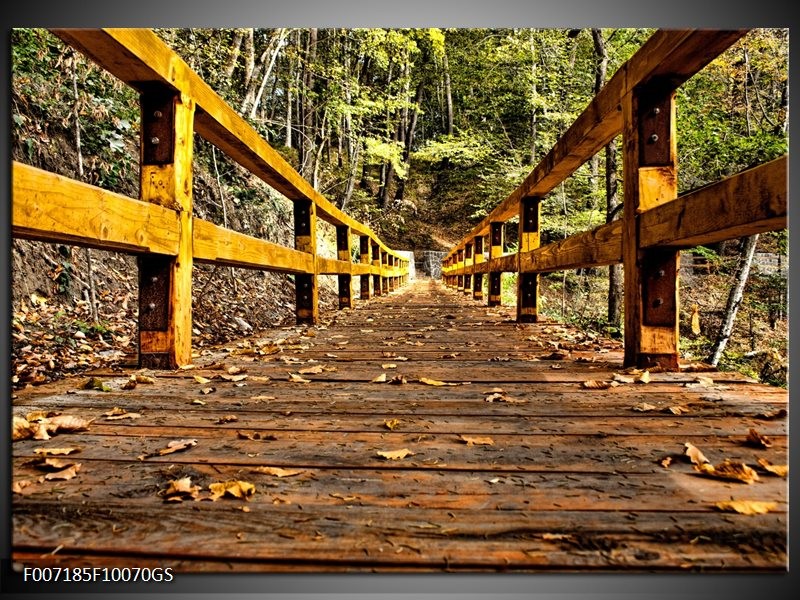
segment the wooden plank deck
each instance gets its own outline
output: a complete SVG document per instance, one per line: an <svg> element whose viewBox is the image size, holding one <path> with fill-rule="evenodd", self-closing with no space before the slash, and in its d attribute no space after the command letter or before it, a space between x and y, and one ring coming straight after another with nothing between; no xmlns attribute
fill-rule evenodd
<svg viewBox="0 0 800 600"><path fill-rule="evenodd" d="M620 346L555 323L516 324L508 307L489 309L437 284L423 279L402 291L360 303L355 310L337 312L325 326L287 328L195 356L196 369L149 372L156 382L122 390L131 372L97 373L112 391L79 390L86 378L18 391L12 405L15 416L42 409L93 420L85 431L59 433L46 441L28 439L12 443L14 484L30 483L13 494L13 558L22 565L168 566L177 571L343 571L524 571L529 572L786 571L788 494L786 479L764 473L751 485L701 476L681 454L687 441L700 449L714 465L728 459L757 467L758 458L780 466L788 464L787 392L725 373L653 373L649 384L624 384L605 390L584 389L583 381L608 379L622 370ZM253 496L168 502L163 494L171 481L190 476L198 497L208 497L211 484L239 480L255 485ZM59 458L82 465L73 479L44 480L39 448L79 447L79 452ZM746 515L719 511L714 503L734 499L776 503L767 514ZM752 447L745 442L751 427L773 442L769 448ZM186 451L158 455L173 440L196 440ZM139 418L110 420L104 415L116 407L140 414ZM322 366L321 372L301 374L307 383L289 381L289 373ZM235 382L219 378L236 365L247 378ZM394 461L377 453L402 449L414 453ZM557 345L571 354L562 360L549 360ZM300 471L281 478L263 467ZM642 413L632 409L644 402L656 408ZM461 385L427 385L422 378ZM489 403L494 387L504 390ZM372 382L385 372L388 382Z"/></svg>

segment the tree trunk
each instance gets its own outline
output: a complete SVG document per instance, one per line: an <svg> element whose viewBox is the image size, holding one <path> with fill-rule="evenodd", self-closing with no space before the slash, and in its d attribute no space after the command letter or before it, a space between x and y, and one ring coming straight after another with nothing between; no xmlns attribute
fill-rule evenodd
<svg viewBox="0 0 800 600"><path fill-rule="evenodd" d="M447 135L453 135L454 129L453 104L451 89L451 83L448 63L446 51L443 53L444 89L446 103L447 125Z"/></svg>
<svg viewBox="0 0 800 600"><path fill-rule="evenodd" d="M534 33L532 29L529 34L529 38L531 57L531 99L532 103L531 118L531 134L530 157L529 161L531 166L535 166L536 162L537 134L537 126L538 128L536 101L538 96L538 92L536 82L536 67L535 46Z"/></svg>
<svg viewBox="0 0 800 600"><path fill-rule="evenodd" d="M717 366L729 339L730 339L738 309L741 304L758 240L760 234L755 234L746 238L742 249L741 260L734 282L729 294L722 326L714 349L708 361L712 366Z"/></svg>
<svg viewBox="0 0 800 600"><path fill-rule="evenodd" d="M245 72L243 86L245 90L249 87L255 66L254 32L253 28L247 28L245 32Z"/></svg>
<svg viewBox="0 0 800 600"><path fill-rule="evenodd" d="M316 59L318 28L310 28L308 33L303 70L303 84L301 105L302 109L302 139L301 173L306 179L313 169L314 143L315 139L314 124L314 108L311 101L311 93L314 83L313 65Z"/></svg>
<svg viewBox="0 0 800 600"><path fill-rule="evenodd" d="M260 87L259 88L252 105L250 113L250 118L255 119L256 113L260 103L267 82L283 45L283 41L286 37L287 29L281 27L278 31L275 43L275 48L270 59L269 65L264 72Z"/></svg>
<svg viewBox="0 0 800 600"><path fill-rule="evenodd" d="M411 112L407 129L405 133L403 158L406 164L409 160L415 137L419 111L422 104L423 92L423 82L420 81L417 87L413 110ZM399 180L397 191L395 197L398 200L402 200L404 196L405 184L405 179Z"/></svg>
<svg viewBox="0 0 800 600"><path fill-rule="evenodd" d="M244 31L241 29L236 29L232 46L231 55L229 61L224 70L226 81L227 79L229 85L239 57L242 43L244 36Z"/></svg>

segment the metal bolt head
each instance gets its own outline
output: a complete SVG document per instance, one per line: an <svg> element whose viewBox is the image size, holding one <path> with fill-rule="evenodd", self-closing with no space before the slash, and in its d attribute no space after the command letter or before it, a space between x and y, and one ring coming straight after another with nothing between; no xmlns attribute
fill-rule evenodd
<svg viewBox="0 0 800 600"><path fill-rule="evenodd" d="M163 115L162 111L158 110L155 110L153 114L154 118L161 118Z"/></svg>
<svg viewBox="0 0 800 600"><path fill-rule="evenodd" d="M659 307L663 305L663 299L659 297L660 298L656 298L653 303L655 307Z"/></svg>
<svg viewBox="0 0 800 600"><path fill-rule="evenodd" d="M155 310L156 306L156 304L154 303L149 303L148 305L148 309L151 311Z"/></svg>
<svg viewBox="0 0 800 600"><path fill-rule="evenodd" d="M158 145L160 142L159 138L155 136L153 136L152 138L151 136L150 143L153 145Z"/></svg>
<svg viewBox="0 0 800 600"><path fill-rule="evenodd" d="M657 142L659 138L657 134L652 134L649 139L650 139L650 142L653 143Z"/></svg>

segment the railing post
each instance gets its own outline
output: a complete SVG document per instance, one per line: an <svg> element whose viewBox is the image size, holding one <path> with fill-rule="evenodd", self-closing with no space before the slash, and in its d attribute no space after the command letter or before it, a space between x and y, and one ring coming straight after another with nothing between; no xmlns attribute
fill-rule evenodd
<svg viewBox="0 0 800 600"><path fill-rule="evenodd" d="M623 259L625 294L624 365L641 367L658 366L672 370L678 369L678 288L679 253L672 249L641 250L639 238L639 214L677 197L675 111L674 92L668 82L656 82L635 89L623 102L624 130L624 194Z"/></svg>
<svg viewBox="0 0 800 600"><path fill-rule="evenodd" d="M522 254L538 248L540 244L539 222L540 218L540 197L524 197L520 199L519 214L519 236L518 253ZM517 322L538 322L538 273L524 272L518 272L517 304Z"/></svg>
<svg viewBox="0 0 800 600"><path fill-rule="evenodd" d="M372 244L372 261L373 267L377 269L378 273L373 275L373 292L375 296L382 296L382 280L380 272L381 268L381 255L380 246L377 244Z"/></svg>
<svg viewBox="0 0 800 600"><path fill-rule="evenodd" d="M308 274L299 274L295 275L296 299L296 323L301 324L314 324L318 322L319 315L316 256L316 206L312 201L300 199L294 202L295 249L312 254L314 261L314 273Z"/></svg>
<svg viewBox="0 0 800 600"><path fill-rule="evenodd" d="M388 295L389 291L388 276L388 253L381 250L380 253L381 258L380 262L381 274L381 287L383 295Z"/></svg>
<svg viewBox="0 0 800 600"><path fill-rule="evenodd" d="M176 210L180 221L180 237L177 257L149 254L143 255L138 258L139 282L139 366L160 369L173 368L191 362L192 308L192 185L193 181L192 164L195 103L193 99L160 86L156 86L143 92L140 97L141 115L140 158L140 199Z"/></svg>
<svg viewBox="0 0 800 600"><path fill-rule="evenodd" d="M476 271L473 275L473 300L482 301L483 297L483 274ZM484 263L483 244L484 240L483 236L476 236L474 239L474 256L473 263L477 265Z"/></svg>
<svg viewBox="0 0 800 600"><path fill-rule="evenodd" d="M464 285L464 249L459 249L457 252L457 291L463 291Z"/></svg>
<svg viewBox="0 0 800 600"><path fill-rule="evenodd" d="M504 224L503 222L498 221L490 223L490 260L501 257L503 253L503 246ZM502 272L490 271L489 274L488 306L501 306L501 280Z"/></svg>
<svg viewBox="0 0 800 600"><path fill-rule="evenodd" d="M336 226L337 248L337 260L351 262L350 229L347 225ZM338 274L339 309L352 308L351 274Z"/></svg>
<svg viewBox="0 0 800 600"><path fill-rule="evenodd" d="M473 252L473 244L468 242L465 246L464 273L464 294L472 294L472 273L467 271L474 265Z"/></svg>
<svg viewBox="0 0 800 600"><path fill-rule="evenodd" d="M370 237L362 235L359 239L360 263L368 265L370 262ZM362 300L370 298L370 278L369 274L360 275L360 297Z"/></svg>

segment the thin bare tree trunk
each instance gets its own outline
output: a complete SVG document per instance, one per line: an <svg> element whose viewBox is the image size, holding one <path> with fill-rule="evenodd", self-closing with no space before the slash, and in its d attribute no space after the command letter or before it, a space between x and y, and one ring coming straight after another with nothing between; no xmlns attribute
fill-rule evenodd
<svg viewBox="0 0 800 600"><path fill-rule="evenodd" d="M227 230L228 224L226 202L221 183L221 179L219 173L216 155L216 148L212 143L212 157L215 174L218 187L218 191L220 195L220 200L223 212L223 224ZM238 293L235 275L233 267L229 267L229 272L234 291L234 293Z"/></svg>
<svg viewBox="0 0 800 600"><path fill-rule="evenodd" d="M260 86L253 102L249 117L255 119L257 110L260 104L264 89L274 66L276 60L280 52L287 33L287 29L281 28L278 33L275 48L272 54L269 65L265 71Z"/></svg>
<svg viewBox="0 0 800 600"><path fill-rule="evenodd" d="M451 82L449 68L446 51L443 54L443 61L444 81L447 116L447 135L453 135L454 131L454 126L453 105L451 89Z"/></svg>
<svg viewBox="0 0 800 600"><path fill-rule="evenodd" d="M83 181L84 175L81 136L79 104L80 100L77 82L77 53L73 51L72 62L72 73L74 100L74 111L76 144L76 148L78 163L78 171L79 179ZM87 276L89 296L90 311L93 322L98 324L99 320L96 299L96 292L93 274L92 257L91 249L86 246L85 251L87 270Z"/></svg>
<svg viewBox="0 0 800 600"><path fill-rule="evenodd" d="M232 45L232 49L230 58L224 72L229 84L239 58L241 47L244 35L244 31L241 29L237 29L235 33Z"/></svg>
<svg viewBox="0 0 800 600"><path fill-rule="evenodd" d="M740 265L737 271L734 283L730 291L727 303L724 320L714 349L708 361L713 366L717 366L720 360L732 333L737 311L742 302L744 290L746 285L754 256L759 234L755 234L746 238L743 246Z"/></svg>

